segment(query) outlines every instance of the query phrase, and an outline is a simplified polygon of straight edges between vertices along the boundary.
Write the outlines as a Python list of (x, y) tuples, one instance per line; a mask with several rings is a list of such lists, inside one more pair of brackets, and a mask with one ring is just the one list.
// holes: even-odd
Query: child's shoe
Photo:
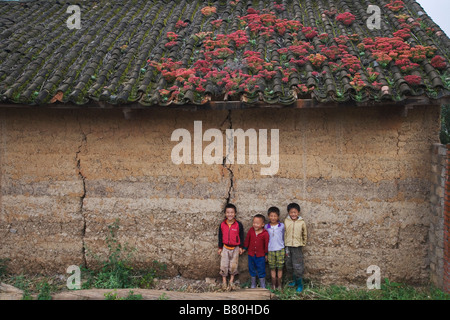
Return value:
[(256, 277), (251, 277), (251, 286), (252, 290), (254, 288), (256, 288)]
[(296, 292), (301, 293), (303, 290), (303, 283), (301, 278), (299, 278), (296, 283), (297, 285), (297, 287)]

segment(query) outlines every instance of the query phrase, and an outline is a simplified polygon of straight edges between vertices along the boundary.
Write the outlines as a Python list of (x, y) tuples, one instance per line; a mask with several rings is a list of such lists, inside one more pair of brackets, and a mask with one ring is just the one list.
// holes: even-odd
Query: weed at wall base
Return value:
[(81, 274), (87, 276), (82, 283), (82, 289), (97, 288), (109, 289), (128, 288), (137, 288), (135, 287), (150, 289), (154, 284), (154, 278), (162, 271), (166, 270), (166, 265), (153, 260), (152, 266), (147, 270), (134, 270), (130, 265), (130, 261), (136, 249), (128, 247), (127, 243), (123, 246), (117, 241), (117, 232), (119, 228), (120, 219), (116, 219), (115, 222), (108, 226), (108, 234), (106, 238), (106, 242), (108, 249), (108, 257), (104, 261), (87, 249), (87, 254), (92, 256), (96, 262), (97, 268), (90, 269), (80, 266)]

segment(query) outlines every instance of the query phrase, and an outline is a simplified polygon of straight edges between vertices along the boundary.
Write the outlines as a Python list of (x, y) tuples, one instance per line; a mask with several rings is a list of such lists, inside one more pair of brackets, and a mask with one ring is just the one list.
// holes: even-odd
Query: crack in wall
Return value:
[[(86, 250), (85, 244), (86, 224), (86, 218), (83, 212), (84, 200), (86, 196), (86, 184), (85, 177), (82, 172), (81, 167), (81, 160), (79, 156), (83, 147), (85, 147), (87, 142), (87, 136), (82, 130), (81, 133), (82, 138), (77, 150), (75, 160), (76, 158), (76, 166), (78, 175), (82, 182), (83, 191), (80, 197), (80, 205), (78, 211), (82, 218), (83, 226), (81, 231), (82, 243), (82, 254), (83, 266), (87, 269)], [(81, 123), (80, 126), (81, 129)]]
[[(224, 207), (228, 204), (229, 204), (231, 199), (231, 195), (234, 189), (234, 174), (232, 168), (232, 164), (230, 161), (227, 166), (227, 160), (229, 156), (233, 157), (234, 159), (234, 148), (233, 143), (234, 143), (234, 139), (233, 137), (230, 141), (226, 135), (226, 140), (227, 150), (226, 154), (223, 158), (222, 166), (228, 171), (230, 180), (230, 184), (228, 189), (227, 196), (225, 200), (226, 202)], [(221, 126), (223, 126), (228, 121), (229, 125), (228, 129), (232, 129), (233, 127), (231, 116), (231, 110), (229, 110), (226, 119), (222, 122)], [(233, 154), (230, 154), (230, 149), (233, 153)]]

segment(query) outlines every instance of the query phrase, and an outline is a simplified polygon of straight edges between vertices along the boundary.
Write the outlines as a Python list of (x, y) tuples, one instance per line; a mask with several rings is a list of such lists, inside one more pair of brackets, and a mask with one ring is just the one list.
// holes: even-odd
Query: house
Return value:
[[(306, 278), (325, 283), (353, 283), (365, 285), (369, 265), (379, 266), (382, 278), (413, 283), (427, 283), (436, 271), (430, 261), (432, 200), (432, 149), (439, 141), (440, 106), (449, 100), (450, 78), (450, 40), (414, 0), (395, 1), (303, 0), (224, 0), (207, 2), (195, 0), (159, 1), (99, 1), (59, 2), (0, 2), (0, 123), (1, 129), (0, 258), (9, 258), (9, 269), (20, 272), (64, 273), (69, 265), (89, 264), (94, 260), (87, 252), (106, 253), (107, 226), (120, 218), (119, 239), (138, 249), (133, 262), (139, 268), (154, 260), (168, 264), (171, 274), (194, 278), (218, 275), (217, 234), (224, 204), (231, 202), (238, 207), (238, 217), (248, 229), (253, 215), (277, 205), (285, 218), (287, 203), (298, 202), (308, 227), (309, 241), (305, 248)], [(240, 140), (227, 138), (227, 131), (240, 135)], [(245, 276), (245, 256), (239, 266)], [(275, 169), (262, 175), (264, 167)]]

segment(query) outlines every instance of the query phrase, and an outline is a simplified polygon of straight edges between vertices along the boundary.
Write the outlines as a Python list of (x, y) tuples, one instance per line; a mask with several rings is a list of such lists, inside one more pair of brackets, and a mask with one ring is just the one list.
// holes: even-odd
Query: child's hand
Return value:
[(243, 248), (239, 248), (239, 254), (242, 255), (243, 254), (245, 250)]
[(218, 249), (218, 254), (221, 255), (222, 251), (222, 249)]
[(266, 254), (265, 259), (265, 261), (268, 262), (268, 256)]

